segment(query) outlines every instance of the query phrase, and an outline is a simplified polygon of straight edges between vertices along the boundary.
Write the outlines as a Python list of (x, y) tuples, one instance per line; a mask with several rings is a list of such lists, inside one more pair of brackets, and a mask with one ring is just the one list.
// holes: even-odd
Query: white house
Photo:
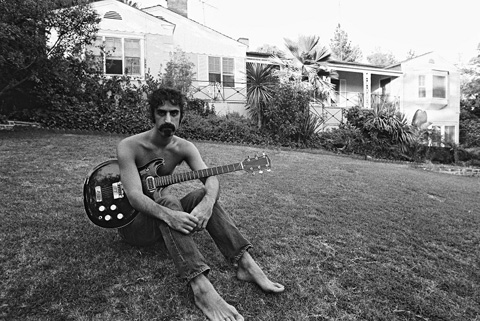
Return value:
[[(142, 79), (147, 72), (156, 77), (162, 72), (174, 51), (178, 48), (185, 52), (187, 57), (194, 65), (195, 79), (193, 83), (193, 90), (195, 98), (206, 99), (215, 106), (216, 111), (220, 113), (235, 112), (245, 114), (246, 86), (246, 55), (248, 44), (231, 38), (188, 18), (187, 0), (168, 0), (168, 8), (160, 5), (139, 9), (115, 0), (104, 0), (90, 4), (101, 17), (96, 45), (104, 45), (109, 54), (104, 63), (104, 72), (108, 75), (126, 75)], [(101, 54), (98, 48), (96, 53)]]
[[(339, 77), (331, 80), (335, 87), (335, 97), (324, 106), (314, 107), (317, 113), (323, 116), (324, 121), (323, 128), (327, 129), (337, 127), (344, 120), (344, 111), (354, 106), (360, 106), (368, 108), (384, 104), (392, 104), (400, 111), (405, 114), (409, 123), (415, 123), (420, 126), (437, 129), (445, 140), (459, 143), (460, 87), (460, 78), (458, 68), (435, 53), (430, 52), (388, 67), (381, 67), (368, 64), (344, 62), (332, 60), (328, 62), (329, 67), (337, 72)], [(270, 63), (268, 54), (249, 52), (247, 56), (250, 63)]]
[[(155, 5), (139, 9), (115, 0), (104, 0), (91, 3), (101, 18), (97, 44), (102, 44), (110, 54), (104, 60), (103, 70), (108, 75), (126, 75), (143, 80), (147, 72), (156, 77), (162, 71), (174, 51), (179, 47), (194, 65), (195, 77), (192, 88), (195, 97), (206, 100), (213, 105), (218, 113), (238, 112), (245, 115), (246, 89), (246, 62), (261, 63), (269, 60), (264, 54), (248, 52), (248, 40), (244, 39), (235, 40), (230, 37), (188, 18), (188, 0), (167, 0), (167, 7)], [(327, 106), (322, 106), (318, 112), (323, 114), (325, 120), (324, 129), (338, 126), (343, 119), (344, 110), (353, 106), (362, 106), (366, 108), (385, 103), (393, 104), (408, 117), (409, 122), (420, 122), (424, 126), (433, 126), (439, 130), (445, 139), (459, 143), (460, 86), (459, 73), (455, 66), (447, 62), (435, 53), (428, 53), (388, 67), (381, 67), (365, 64), (330, 61), (330, 67), (339, 73), (339, 80), (331, 80), (335, 84), (336, 96)], [(99, 57), (102, 53), (97, 48)]]

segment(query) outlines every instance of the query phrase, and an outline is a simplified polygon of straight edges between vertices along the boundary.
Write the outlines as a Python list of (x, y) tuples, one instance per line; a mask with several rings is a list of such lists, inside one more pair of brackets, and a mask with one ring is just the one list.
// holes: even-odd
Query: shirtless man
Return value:
[(126, 138), (118, 144), (117, 153), (122, 183), (132, 206), (140, 212), (132, 223), (119, 229), (119, 233), (126, 242), (142, 246), (154, 243), (162, 238), (174, 262), (179, 274), (192, 288), (195, 303), (209, 319), (214, 321), (227, 320), (245, 320), (235, 308), (224, 301), (214, 288), (207, 277), (210, 268), (194, 242), (192, 232), (206, 229), (225, 258), (237, 266), (237, 278), (244, 281), (256, 283), (263, 291), (277, 293), (284, 292), (284, 285), (270, 281), (247, 250), (252, 246), (239, 231), (232, 220), (218, 203), (219, 183), (216, 177), (212, 176), (202, 180), (204, 188), (190, 193), (180, 200), (159, 191), (155, 192), (153, 200), (142, 193), (141, 180), (137, 168), (146, 164), (155, 158), (162, 158), (165, 164), (157, 171), (160, 176), (172, 174), (177, 165), (185, 161), (193, 171), (207, 168), (197, 148), (190, 142), (173, 134), (180, 124), (183, 116), (183, 107), (186, 102), (184, 96), (176, 90), (165, 88), (159, 88), (149, 98), (150, 110), (153, 126), (150, 130)]

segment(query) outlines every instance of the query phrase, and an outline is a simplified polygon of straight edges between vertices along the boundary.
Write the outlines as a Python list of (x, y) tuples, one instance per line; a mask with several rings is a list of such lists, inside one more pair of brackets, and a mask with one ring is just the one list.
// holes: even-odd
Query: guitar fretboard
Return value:
[(154, 178), (155, 186), (160, 187), (166, 186), (178, 183), (202, 178), (219, 175), (232, 172), (243, 170), (243, 166), (242, 163), (236, 163), (234, 164), (226, 165), (215, 167), (194, 171), (163, 176), (158, 176)]

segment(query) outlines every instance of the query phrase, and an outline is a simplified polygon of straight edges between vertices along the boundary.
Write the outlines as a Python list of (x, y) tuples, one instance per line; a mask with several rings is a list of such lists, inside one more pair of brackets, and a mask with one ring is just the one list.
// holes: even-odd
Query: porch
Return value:
[[(322, 119), (322, 130), (326, 130), (336, 128), (342, 123), (346, 121), (346, 111), (351, 108), (356, 106), (365, 107), (365, 93), (355, 92), (345, 92), (341, 93), (337, 91), (335, 94), (335, 98), (330, 100), (326, 105), (320, 102), (316, 103), (314, 102), (311, 107), (312, 111)], [(387, 94), (384, 95), (380, 94), (370, 94), (368, 98), (369, 104), (369, 108), (376, 109), (380, 109), (387, 106), (395, 108), (396, 110), (400, 110), (400, 97)]]

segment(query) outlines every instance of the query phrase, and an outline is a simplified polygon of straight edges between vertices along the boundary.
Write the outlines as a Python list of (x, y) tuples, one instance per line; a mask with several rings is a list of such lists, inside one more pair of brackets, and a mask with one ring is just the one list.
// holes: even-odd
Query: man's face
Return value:
[(172, 136), (178, 128), (180, 124), (180, 107), (173, 105), (167, 100), (162, 106), (158, 106), (155, 110), (154, 114), (155, 120), (155, 125), (158, 131), (164, 136)]

